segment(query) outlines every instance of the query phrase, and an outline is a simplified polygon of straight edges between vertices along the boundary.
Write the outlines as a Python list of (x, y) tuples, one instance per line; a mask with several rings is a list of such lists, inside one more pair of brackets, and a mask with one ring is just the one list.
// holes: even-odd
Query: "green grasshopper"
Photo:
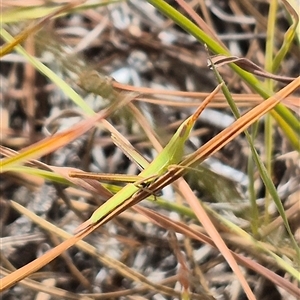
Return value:
[[(80, 225), (75, 231), (77, 233), (81, 232), (89, 227), (94, 226), (115, 209), (131, 198), (135, 194), (142, 189), (141, 185), (147, 185), (153, 183), (159, 177), (168, 171), (169, 167), (180, 163), (184, 153), (184, 146), (196, 121), (201, 113), (218, 92), (221, 86), (222, 85), (218, 85), (209, 96), (205, 99), (194, 113), (182, 123), (166, 146), (150, 164), (142, 171), (137, 176), (138, 179), (133, 183), (129, 183), (125, 186), (117, 193), (109, 199), (96, 210), (89, 219)], [(91, 178), (95, 179), (96, 175), (92, 173), (77, 172), (70, 172), (70, 177)]]

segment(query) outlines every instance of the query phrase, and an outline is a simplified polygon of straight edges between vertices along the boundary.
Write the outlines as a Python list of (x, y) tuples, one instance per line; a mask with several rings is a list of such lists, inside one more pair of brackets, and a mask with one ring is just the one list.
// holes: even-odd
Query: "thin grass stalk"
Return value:
[[(278, 7), (278, 3), (277, 0), (270, 1), (267, 29), (266, 49), (265, 52), (265, 68), (267, 72), (272, 72), (273, 68), (273, 58), (275, 38), (276, 26), (276, 15)], [(273, 142), (274, 144), (273, 136), (274, 132), (273, 127), (273, 121), (269, 113), (265, 118), (264, 126), (265, 130), (264, 134), (265, 142), (265, 159), (266, 169), (271, 179), (272, 177), (272, 164)], [(270, 219), (269, 212), (269, 207), (271, 203), (271, 198), (270, 194), (266, 188), (265, 195), (264, 224), (268, 224)], [(272, 90), (274, 89), (273, 80), (267, 79), (265, 83), (268, 89)]]
[[(148, 0), (148, 2), (158, 9), (161, 13), (165, 15), (174, 21), (178, 25), (193, 36), (199, 41), (204, 44), (206, 44), (211, 51), (216, 54), (222, 54), (230, 56), (230, 53), (216, 42), (191, 21), (171, 6), (162, 0)], [(282, 124), (281, 120), (283, 117), (285, 121), (293, 130), (286, 130), (286, 127), (282, 128), (286, 135), (295, 149), (300, 150), (300, 146), (298, 141), (300, 133), (300, 125), (298, 121), (294, 115), (293, 115), (284, 105), (280, 104), (276, 106), (275, 111), (278, 113), (270, 112), (278, 124)], [(243, 80), (249, 84), (249, 86), (266, 99), (272, 95), (272, 91), (266, 89), (266, 87), (253, 75), (243, 70), (234, 64), (230, 64), (230, 66)]]
[[(47, 77), (51, 81), (55, 84), (78, 106), (87, 114), (90, 115), (96, 114), (87, 104), (64, 80), (59, 77), (50, 69), (36, 58), (27, 53), (27, 52), (21, 45), (15, 46), (16, 51), (27, 59), (39, 72)], [(8, 42), (11, 42), (15, 39), (2, 27), (0, 33), (4, 40)]]
[[(282, 202), (277, 193), (277, 191), (271, 178), (270, 174), (264, 165), (259, 155), (258, 154), (248, 130), (245, 130), (244, 132), (251, 150), (252, 155), (261, 177), (265, 185), (267, 191), (272, 197), (274, 201), (278, 211), (282, 218), (286, 229), (289, 235), (294, 248), (297, 254), (297, 257), (300, 257), (300, 249), (297, 243), (289, 225)], [(240, 118), (240, 113), (236, 114), (238, 110), (225, 83), (217, 70), (211, 61), (212, 66), (216, 77), (219, 84), (223, 82), (222, 90), (229, 104), (232, 109), (234, 115), (237, 119)], [(256, 202), (252, 204), (256, 206)], [(254, 208), (252, 209), (258, 209)]]

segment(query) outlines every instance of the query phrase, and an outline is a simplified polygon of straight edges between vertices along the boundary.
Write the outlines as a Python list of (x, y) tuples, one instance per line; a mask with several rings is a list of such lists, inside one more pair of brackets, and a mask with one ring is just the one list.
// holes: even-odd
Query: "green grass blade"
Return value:
[(22, 174), (27, 174), (36, 176), (44, 179), (49, 181), (59, 183), (64, 185), (68, 185), (71, 183), (62, 176), (53, 172), (35, 168), (30, 167), (26, 166), (12, 166), (9, 170), (10, 172), (14, 172)]
[[(273, 60), (272, 65), (272, 72), (276, 72), (280, 66), (283, 60), (288, 52), (295, 37), (297, 28), (298, 28), (300, 32), (300, 28), (298, 27), (299, 23), (299, 17), (296, 11), (289, 2), (285, 1), (283, 1), (284, 4), (287, 10), (287, 11), (291, 17), (292, 24), (291, 25), (285, 33), (283, 43), (280, 49)], [(298, 11), (299, 9), (299, 4), (298, 6)]]
[[(229, 56), (230, 54), (227, 49), (225, 49), (216, 42), (191, 21), (171, 6), (162, 0), (148, 0), (148, 2), (158, 9), (161, 13), (165, 15), (174, 21), (178, 25), (189, 33), (202, 43), (207, 45), (212, 52), (216, 54), (223, 54)], [(283, 105), (279, 104), (275, 109), (277, 113), (275, 120), (280, 124), (279, 119), (285, 118), (285, 122), (290, 126), (292, 130), (285, 132), (287, 137), (295, 148), (300, 152), (300, 146), (298, 141), (300, 134), (300, 126), (299, 122), (295, 116)], [(255, 76), (243, 70), (234, 64), (230, 64), (230, 67), (246, 82), (257, 92), (264, 98), (268, 98), (272, 95), (272, 91), (266, 89), (265, 85), (260, 82)], [(282, 128), (283, 131), (287, 128)], [(271, 112), (271, 113), (273, 117), (273, 112)]]
[[(15, 47), (16, 51), (27, 59), (38, 71), (46, 76), (50, 80), (58, 86), (70, 99), (86, 113), (90, 115), (94, 114), (94, 112), (80, 96), (62, 79), (56, 75), (53, 71), (46, 66), (37, 59), (26, 52), (22, 46), (19, 45)], [(4, 40), (8, 42), (12, 42), (13, 38), (3, 27), (0, 32), (0, 33)]]
[[(288, 222), (283, 205), (277, 193), (276, 189), (272, 180), (260, 157), (257, 152), (252, 139), (247, 129), (244, 133), (245, 133), (249, 146), (250, 146), (252, 155), (258, 169), (261, 177), (269, 194), (271, 195), (274, 201), (278, 211), (283, 220), (283, 222), (291, 240), (298, 257), (300, 258), (300, 249), (295, 239)], [(232, 110), (235, 117), (239, 119), (240, 115), (236, 106), (226, 85), (217, 70), (211, 62), (213, 69), (219, 83), (224, 83), (222, 87), (223, 92)], [(253, 209), (256, 210), (255, 206)]]

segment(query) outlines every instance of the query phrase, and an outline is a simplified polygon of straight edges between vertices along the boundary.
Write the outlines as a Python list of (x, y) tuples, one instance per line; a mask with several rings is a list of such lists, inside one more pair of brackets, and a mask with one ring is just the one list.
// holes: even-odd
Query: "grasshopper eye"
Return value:
[(185, 136), (187, 129), (187, 127), (184, 123), (184, 127), (183, 125), (179, 133), (179, 137), (181, 138)]

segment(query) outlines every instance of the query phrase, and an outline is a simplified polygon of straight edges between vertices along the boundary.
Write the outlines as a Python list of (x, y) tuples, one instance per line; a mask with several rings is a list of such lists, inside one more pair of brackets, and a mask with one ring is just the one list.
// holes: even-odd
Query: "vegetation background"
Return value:
[[(247, 299), (300, 299), (299, 242), (300, 238), (299, 219), (299, 151), (300, 147), (299, 98), (299, 2), (295, 1), (160, 1), (16, 1), (1, 0), (1, 124), (0, 199), (1, 253), (1, 299)], [(84, 241), (71, 237), (76, 227), (88, 218), (92, 212), (123, 185), (113, 182), (102, 185), (96, 180), (71, 178), (68, 172), (76, 170), (107, 173), (138, 174), (138, 168), (111, 139), (111, 131), (117, 129), (147, 160), (152, 161), (178, 127), (217, 85), (222, 78), (226, 84), (199, 118), (186, 146), (186, 155), (194, 155), (193, 163), (183, 160), (184, 168), (177, 168), (179, 176), (168, 175), (160, 180), (163, 186), (183, 175), (189, 186), (183, 186), (182, 179), (118, 216), (117, 212), (110, 217), (111, 221), (93, 232)], [(111, 105), (115, 111), (106, 117), (112, 128), (93, 118), (93, 114)], [(236, 119), (254, 107), (253, 114), (242, 116), (243, 126)], [(218, 72), (207, 65), (210, 58)], [(233, 267), (237, 262), (241, 268), (241, 274)], [(238, 134), (247, 128), (249, 132)]]

